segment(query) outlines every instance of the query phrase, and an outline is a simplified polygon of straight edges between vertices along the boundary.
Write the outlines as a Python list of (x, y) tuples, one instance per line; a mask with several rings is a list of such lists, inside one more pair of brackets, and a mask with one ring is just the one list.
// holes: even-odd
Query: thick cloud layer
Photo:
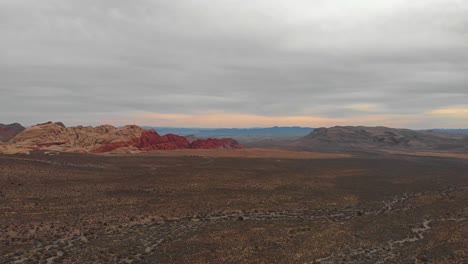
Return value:
[(228, 0), (166, 1), (80, 0), (4, 0), (0, 4), (0, 123), (20, 121), (26, 125), (48, 120), (61, 120), (68, 124), (129, 123), (165, 126), (257, 126), (282, 125), (325, 126), (344, 124), (381, 125), (418, 128), (441, 127), (468, 127), (468, 2), (461, 0), (354, 0), (350, 1), (330, 0), (307, 1), (265, 0), (243, 1)]

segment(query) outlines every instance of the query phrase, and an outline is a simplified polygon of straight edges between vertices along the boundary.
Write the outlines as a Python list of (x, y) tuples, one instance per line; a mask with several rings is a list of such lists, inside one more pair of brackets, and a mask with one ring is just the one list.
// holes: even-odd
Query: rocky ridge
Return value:
[(384, 127), (345, 126), (344, 126), (337, 126), (328, 128), (318, 128), (306, 136), (294, 142), (293, 145), (300, 148), (308, 149), (341, 150), (345, 149), (352, 150), (383, 149), (427, 150), (459, 150), (461, 151), (468, 150), (467, 140), (458, 136), (452, 136), (447, 134), (416, 131), (408, 129), (399, 129)]
[(215, 139), (197, 140), (195, 144), (191, 143), (184, 137), (172, 134), (160, 136), (155, 130), (147, 130), (135, 125), (129, 125), (119, 128), (109, 125), (103, 125), (95, 127), (87, 126), (66, 127), (61, 123), (47, 122), (30, 127), (17, 135), (10, 142), (0, 145), (0, 153), (28, 153), (35, 150), (43, 150), (67, 152), (100, 153), (114, 152), (127, 153), (143, 152), (155, 150), (169, 150), (197, 148), (207, 149), (216, 148), (242, 148), (234, 139)]

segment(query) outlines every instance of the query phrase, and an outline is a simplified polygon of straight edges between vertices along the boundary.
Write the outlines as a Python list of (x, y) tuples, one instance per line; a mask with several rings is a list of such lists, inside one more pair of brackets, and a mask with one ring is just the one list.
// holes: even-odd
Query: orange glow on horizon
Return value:
[(298, 115), (292, 116), (267, 116), (250, 114), (234, 113), (224, 113), (186, 114), (176, 114), (154, 113), (147, 112), (143, 113), (138, 113), (129, 115), (124, 118), (99, 120), (99, 124), (117, 124), (121, 125), (128, 124), (168, 127), (197, 127), (216, 128), (227, 127), (231, 128), (254, 127), (291, 126), (328, 127), (338, 125), (355, 125), (376, 126), (383, 125), (393, 127), (405, 127), (418, 121), (420, 117), (413, 115), (368, 115), (351, 118), (336, 118), (317, 116), (302, 116)]

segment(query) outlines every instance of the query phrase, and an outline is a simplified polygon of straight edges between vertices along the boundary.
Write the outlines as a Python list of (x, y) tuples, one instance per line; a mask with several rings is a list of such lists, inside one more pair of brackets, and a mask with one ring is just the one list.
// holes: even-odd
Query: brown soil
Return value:
[(0, 155), (0, 263), (272, 263), (464, 263), (467, 259), (468, 205), (468, 162), (462, 159), (393, 155), (360, 155), (331, 156), (325, 153), (294, 153), (282, 151), (251, 150), (219, 151), (184, 151), (131, 155), (101, 155), (62, 153), (34, 153), (30, 155)]
[[(141, 156), (170, 156), (179, 157), (183, 156), (202, 157), (216, 157), (239, 158), (275, 158), (298, 159), (320, 159), (341, 158), (352, 157), (352, 154), (340, 153), (310, 152), (306, 151), (294, 151), (278, 149), (246, 148), (248, 149), (186, 149), (166, 151), (166, 150), (153, 151), (139, 154), (130, 154), (125, 156), (132, 156), (136, 155)], [(115, 155), (114, 153), (109, 155)]]

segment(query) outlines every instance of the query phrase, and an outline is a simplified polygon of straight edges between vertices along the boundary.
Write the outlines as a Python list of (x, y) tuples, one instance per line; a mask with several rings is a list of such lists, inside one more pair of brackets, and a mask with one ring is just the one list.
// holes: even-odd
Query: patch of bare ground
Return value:
[[(238, 158), (275, 158), (298, 159), (320, 159), (343, 158), (353, 157), (351, 154), (341, 153), (314, 152), (304, 151), (298, 151), (278, 149), (247, 148), (246, 148), (244, 149), (190, 149), (154, 151), (136, 154), (143, 156), (172, 156), (176, 157), (181, 156), (206, 157), (215, 157)], [(111, 155), (126, 155), (124, 154), (108, 154)]]
[(29, 155), (0, 155), (0, 263), (464, 263), (466, 259), (468, 216), (468, 164), (458, 159), (415, 156), (411, 158), (392, 156), (291, 159), (212, 156), (104, 155), (70, 154), (47, 155), (42, 152)]

